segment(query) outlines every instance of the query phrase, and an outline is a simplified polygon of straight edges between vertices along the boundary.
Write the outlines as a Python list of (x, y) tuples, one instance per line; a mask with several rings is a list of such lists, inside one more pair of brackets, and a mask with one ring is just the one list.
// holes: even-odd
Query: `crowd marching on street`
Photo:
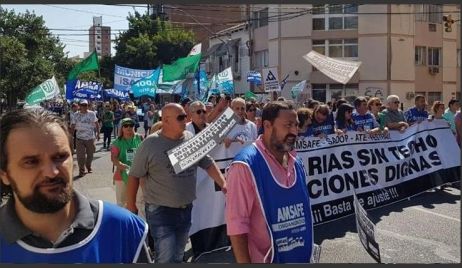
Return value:
[[(86, 262), (137, 262), (182, 263), (190, 227), (192, 204), (195, 199), (196, 167), (204, 169), (220, 188), (226, 199), (225, 216), (228, 234), (235, 258), (238, 263), (287, 262), (310, 262), (313, 245), (311, 206), (305, 182), (306, 167), (294, 151), (297, 137), (316, 137), (322, 139), (331, 134), (341, 135), (353, 131), (376, 135), (397, 131), (403, 133), (411, 126), (425, 121), (442, 120), (447, 123), (460, 146), (462, 130), (462, 119), (459, 100), (453, 99), (446, 105), (436, 100), (430, 107), (423, 95), (415, 96), (415, 106), (403, 112), (400, 108), (399, 96), (391, 95), (382, 100), (378, 98), (358, 97), (351, 104), (343, 99), (327, 104), (312, 100), (299, 104), (281, 97), (274, 101), (257, 102), (255, 99), (217, 95), (211, 97), (208, 102), (187, 98), (178, 103), (166, 103), (162, 106), (147, 97), (136, 105), (133, 101), (120, 102), (116, 100), (97, 103), (85, 100), (69, 103), (70, 111), (58, 113), (47, 107), (43, 109), (21, 109), (3, 115), (0, 123), (2, 160), (0, 164), (3, 194), (11, 194), (10, 201), (0, 211), (0, 259), (5, 262), (14, 262), (23, 257), (25, 250), (22, 244), (38, 249), (45, 247), (57, 248), (78, 244), (91, 233), (101, 241), (99, 247), (122, 247), (117, 251), (101, 249), (98, 257), (91, 247), (94, 241), (70, 251), (57, 254), (56, 259), (47, 259), (38, 250), (30, 256), (30, 260), (55, 262), (68, 261), (83, 262), (82, 255)], [(191, 139), (215, 121), (228, 106), (239, 120), (222, 141), (226, 149), (232, 144), (248, 144), (234, 158), (226, 173), (222, 173), (212, 157), (207, 155), (194, 165), (176, 175), (166, 152)], [(99, 167), (92, 166), (95, 142), (103, 136), (103, 149), (109, 151), (115, 171), (113, 175), (117, 206), (88, 199), (72, 188), (72, 156), (76, 154), (79, 178)], [(275, 226), (280, 220), (282, 206), (303, 217), (302, 229), (286, 228), (282, 231), (265, 226)], [(304, 243), (289, 249), (277, 246), (273, 242), (296, 231)], [(43, 176), (44, 180), (20, 182), (20, 177)], [(137, 133), (142, 125), (145, 135)], [(138, 107), (143, 115), (136, 114)], [(20, 239), (21, 243), (9, 244)]]

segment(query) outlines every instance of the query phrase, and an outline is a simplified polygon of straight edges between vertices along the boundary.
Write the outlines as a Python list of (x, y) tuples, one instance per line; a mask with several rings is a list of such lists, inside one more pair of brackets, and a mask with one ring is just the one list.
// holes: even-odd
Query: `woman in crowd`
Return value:
[(339, 104), (336, 116), (336, 128), (343, 133), (354, 130), (354, 123), (352, 118), (353, 106), (347, 103), (344, 103), (340, 105)]
[(142, 136), (134, 132), (135, 123), (133, 119), (129, 118), (125, 118), (121, 120), (121, 128), (119, 132), (119, 137), (113, 142), (111, 150), (111, 160), (116, 168), (113, 178), (116, 190), (116, 200), (118, 205), (124, 207), (126, 202), (126, 186), (128, 182), (128, 173), (136, 151), (142, 141)]
[(312, 119), (313, 110), (308, 108), (303, 107), (297, 109), (297, 115), (299, 122), (299, 128), (298, 135), (301, 136), (306, 136), (308, 129), (311, 126), (312, 122), (311, 117)]
[(107, 103), (104, 103), (104, 111), (103, 111), (101, 120), (102, 122), (102, 127), (101, 132), (103, 132), (103, 149), (105, 149), (109, 150), (111, 142), (111, 137), (114, 126), (114, 118), (115, 120), (114, 114), (112, 111), (111, 106), (109, 102), (105, 102)]
[(335, 133), (335, 129), (333, 116), (329, 109), (328, 105), (324, 104), (318, 106), (313, 110), (312, 121), (312, 125), (308, 130), (306, 136), (314, 136), (322, 138), (327, 135)]
[(256, 123), (256, 114), (257, 108), (255, 104), (250, 102), (247, 102), (246, 105), (246, 118), (250, 121), (254, 123)]
[(434, 101), (434, 102), (431, 109), (432, 113), (429, 117), (431, 118), (429, 119), (444, 119), (443, 116), (443, 115), (445, 111), (445, 106), (443, 102), (439, 101)]

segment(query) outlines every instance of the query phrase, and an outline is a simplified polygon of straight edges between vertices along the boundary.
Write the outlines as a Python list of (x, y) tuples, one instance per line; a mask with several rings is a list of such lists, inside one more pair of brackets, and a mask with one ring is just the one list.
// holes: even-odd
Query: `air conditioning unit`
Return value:
[(433, 75), (437, 74), (438, 72), (439, 74), (439, 67), (429, 67), (429, 73)]
[(406, 99), (410, 100), (414, 98), (415, 96), (415, 92), (406, 92)]

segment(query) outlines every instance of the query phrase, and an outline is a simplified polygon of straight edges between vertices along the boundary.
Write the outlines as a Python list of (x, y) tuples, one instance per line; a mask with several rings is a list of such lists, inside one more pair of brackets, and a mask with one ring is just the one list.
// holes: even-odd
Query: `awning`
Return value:
[(232, 48), (239, 44), (240, 38), (236, 39), (233, 39), (227, 42), (226, 44), (222, 42), (214, 45), (208, 49), (205, 55), (205, 57), (208, 57), (212, 55), (217, 56), (223, 56), (227, 54), (229, 48), (230, 53), (232, 53)]

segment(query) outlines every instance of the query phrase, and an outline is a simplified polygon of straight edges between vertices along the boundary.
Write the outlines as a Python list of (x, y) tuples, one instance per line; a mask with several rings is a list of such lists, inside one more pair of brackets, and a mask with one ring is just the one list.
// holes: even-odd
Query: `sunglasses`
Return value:
[(374, 106), (382, 106), (382, 104), (380, 103), (375, 103)]
[(122, 126), (124, 127), (122, 128), (133, 128), (134, 126), (134, 124), (126, 124)]
[(205, 114), (208, 112), (205, 110), (197, 110), (196, 113), (197, 115), (201, 115), (202, 113)]
[(399, 104), (401, 102), (399, 101), (394, 101), (394, 104)]
[(185, 114), (180, 114), (182, 115), (178, 115), (176, 118), (177, 121), (184, 121), (187, 117), (187, 115)]
[(249, 109), (248, 112), (255, 112), (257, 110), (255, 109)]
[(81, 106), (88, 106), (88, 104), (78, 104)]

